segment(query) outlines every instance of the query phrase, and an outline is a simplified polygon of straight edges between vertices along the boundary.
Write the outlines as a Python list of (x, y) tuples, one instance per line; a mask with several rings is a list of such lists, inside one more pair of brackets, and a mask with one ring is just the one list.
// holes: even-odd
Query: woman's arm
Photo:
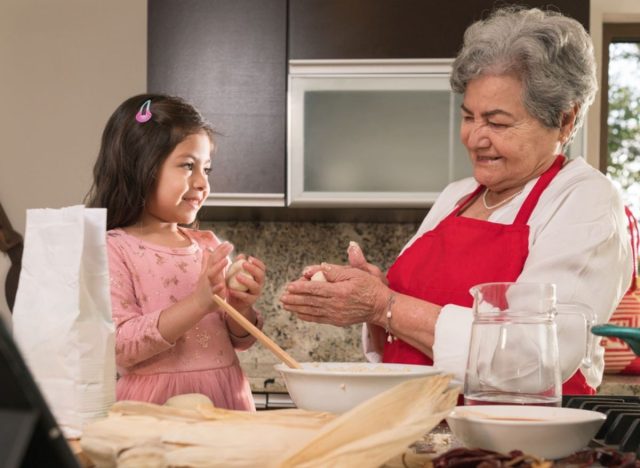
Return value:
[[(307, 281), (306, 277), (290, 283), (280, 299), (285, 309), (294, 313), (301, 319), (312, 322), (332, 324), (338, 326), (347, 326), (364, 322), (387, 329), (394, 335), (430, 355), (433, 342), (433, 333), (440, 307), (425, 301), (391, 291), (380, 278), (358, 268), (344, 266), (323, 264), (321, 267), (328, 282)], [(391, 317), (387, 319), (387, 313), (390, 309)]]

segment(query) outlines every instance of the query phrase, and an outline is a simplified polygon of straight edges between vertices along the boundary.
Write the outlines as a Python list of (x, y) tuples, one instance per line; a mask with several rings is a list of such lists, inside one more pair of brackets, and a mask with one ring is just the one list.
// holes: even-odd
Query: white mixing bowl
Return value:
[(326, 362), (324, 363), (301, 363), (302, 369), (290, 368), (284, 364), (278, 364), (274, 366), (282, 375), (289, 393), (296, 406), (301, 409), (339, 413), (345, 412), (376, 395), (406, 380), (441, 373), (431, 366), (354, 362), (350, 363)]

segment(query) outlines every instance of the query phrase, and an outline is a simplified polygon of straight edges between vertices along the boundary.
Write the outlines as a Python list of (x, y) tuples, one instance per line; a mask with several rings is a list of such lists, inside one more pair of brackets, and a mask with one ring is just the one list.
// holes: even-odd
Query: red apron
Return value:
[[(387, 276), (390, 288), (399, 293), (419, 298), (441, 306), (449, 303), (470, 308), (474, 302), (468, 290), (475, 285), (488, 282), (515, 282), (520, 275), (528, 256), (529, 227), (527, 223), (542, 193), (563, 166), (565, 158), (560, 154), (549, 169), (542, 174), (518, 212), (513, 224), (507, 225), (459, 216), (459, 212), (485, 188), (481, 185), (432, 230), (425, 233), (403, 252), (389, 270)], [(431, 365), (433, 361), (420, 351), (398, 338), (391, 343), (384, 342), (383, 362)], [(595, 390), (588, 386), (582, 373), (578, 370), (563, 386), (563, 394), (595, 394)]]

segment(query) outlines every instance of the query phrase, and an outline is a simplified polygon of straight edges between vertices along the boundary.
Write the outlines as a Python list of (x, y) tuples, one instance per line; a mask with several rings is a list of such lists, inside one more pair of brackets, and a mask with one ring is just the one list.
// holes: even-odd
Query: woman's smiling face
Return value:
[(550, 166), (561, 149), (560, 141), (567, 132), (567, 128), (548, 128), (527, 112), (522, 101), (522, 85), (520, 80), (512, 75), (483, 75), (469, 82), (465, 92), (462, 106), (461, 139), (468, 151), (473, 167), (473, 175), (478, 182), (496, 192), (521, 188), (525, 183), (541, 174)]

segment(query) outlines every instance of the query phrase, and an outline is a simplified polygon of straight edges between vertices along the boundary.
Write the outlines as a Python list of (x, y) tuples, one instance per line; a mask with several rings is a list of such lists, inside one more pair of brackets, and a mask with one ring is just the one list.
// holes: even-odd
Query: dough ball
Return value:
[(214, 407), (213, 403), (206, 395), (199, 393), (192, 393), (188, 394), (182, 394), (174, 396), (170, 398), (166, 401), (164, 405), (166, 406), (183, 409), (188, 409), (195, 410), (199, 406), (203, 406)]
[(252, 279), (251, 275), (245, 272), (240, 272), (228, 279), (228, 283), (227, 283), (229, 288), (232, 289), (239, 291), (248, 291), (249, 288), (245, 285), (241, 283), (237, 280), (237, 276), (244, 276), (247, 278)]
[(227, 272), (226, 280), (228, 288), (240, 291), (247, 291), (248, 287), (237, 280), (236, 275), (242, 275), (249, 279), (253, 279), (251, 275), (242, 269), (242, 264), (247, 260), (239, 259), (232, 264), (229, 268)]
[(237, 260), (231, 264), (227, 271), (227, 278), (229, 278), (233, 276), (242, 270), (242, 265), (245, 260), (243, 259), (239, 259)]
[(312, 281), (319, 281), (326, 282), (327, 280), (322, 270), (320, 270), (315, 273), (314, 273), (310, 279)]

